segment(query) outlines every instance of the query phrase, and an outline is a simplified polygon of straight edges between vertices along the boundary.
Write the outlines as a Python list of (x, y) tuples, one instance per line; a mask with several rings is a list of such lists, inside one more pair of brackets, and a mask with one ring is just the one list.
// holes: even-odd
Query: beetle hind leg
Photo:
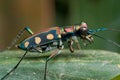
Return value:
[(23, 59), (26, 55), (28, 51), (27, 49), (26, 51), (19, 61), (8, 73), (0, 79), (0, 80), (4, 80), (6, 78), (14, 71), (15, 71)]

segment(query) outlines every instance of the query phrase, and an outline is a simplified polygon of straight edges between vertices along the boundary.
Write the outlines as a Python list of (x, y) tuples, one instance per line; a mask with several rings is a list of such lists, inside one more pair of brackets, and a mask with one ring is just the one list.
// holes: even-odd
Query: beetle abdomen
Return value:
[(31, 48), (29, 47), (34, 47), (39, 45), (39, 46), (47, 44), (58, 40), (58, 35), (56, 30), (50, 30), (47, 32), (45, 32), (34, 35), (26, 39), (20, 43), (19, 48), (24, 49)]

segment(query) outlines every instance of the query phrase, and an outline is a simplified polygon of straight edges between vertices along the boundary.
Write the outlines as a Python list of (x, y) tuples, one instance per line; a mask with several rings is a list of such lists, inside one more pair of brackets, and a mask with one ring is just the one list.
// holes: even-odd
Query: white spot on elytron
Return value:
[(27, 43), (26, 41), (24, 45), (25, 47), (26, 48), (27, 48), (29, 44), (28, 40)]
[(61, 36), (62, 35), (58, 34), (58, 38), (61, 38)]
[(35, 37), (35, 43), (38, 44), (41, 42), (41, 38), (39, 37)]
[(54, 37), (54, 35), (52, 34), (48, 34), (47, 37), (47, 39), (52, 40)]

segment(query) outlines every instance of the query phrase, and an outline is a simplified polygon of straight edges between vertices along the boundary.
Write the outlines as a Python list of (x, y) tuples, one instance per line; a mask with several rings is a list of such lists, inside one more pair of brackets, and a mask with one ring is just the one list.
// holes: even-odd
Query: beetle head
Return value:
[(92, 41), (93, 43), (93, 38), (91, 34), (88, 33), (88, 27), (86, 23), (84, 22), (82, 22), (78, 31), (78, 33), (81, 38), (82, 39), (86, 40), (91, 43)]

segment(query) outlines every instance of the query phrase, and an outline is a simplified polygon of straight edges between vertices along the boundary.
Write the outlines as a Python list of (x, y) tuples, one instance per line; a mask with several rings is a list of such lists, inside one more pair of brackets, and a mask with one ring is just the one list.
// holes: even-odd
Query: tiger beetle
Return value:
[(46, 76), (47, 68), (48, 61), (49, 61), (54, 57), (61, 53), (61, 51), (64, 47), (64, 42), (67, 42), (69, 50), (73, 53), (74, 52), (73, 43), (75, 43), (79, 49), (80, 47), (79, 42), (77, 38), (80, 37), (83, 41), (83, 45), (86, 46), (89, 44), (87, 43), (93, 43), (93, 36), (95, 36), (105, 40), (119, 47), (120, 47), (120, 45), (113, 41), (105, 38), (94, 33), (101, 31), (111, 30), (115, 31), (112, 29), (105, 28), (101, 28), (94, 30), (88, 29), (88, 27), (86, 23), (84, 22), (80, 23), (82, 24), (76, 25), (65, 27), (57, 27), (49, 28), (47, 31), (35, 34), (32, 31), (29, 27), (26, 27), (19, 32), (18, 34), (7, 49), (10, 49), (18, 40), (23, 34), (26, 30), (31, 36), (25, 39), (19, 43), (17, 47), (23, 50), (25, 50), (25, 53), (24, 54), (19, 61), (14, 67), (14, 68), (9, 71), (6, 75), (1, 78), (1, 80), (3, 80), (11, 74), (9, 73), (12, 73), (19, 65), (23, 59), (26, 55), (28, 51), (31, 52), (33, 52), (44, 53), (48, 51), (55, 50), (51, 55), (50, 53), (50, 56), (46, 59), (44, 73), (44, 80), (46, 80)]

